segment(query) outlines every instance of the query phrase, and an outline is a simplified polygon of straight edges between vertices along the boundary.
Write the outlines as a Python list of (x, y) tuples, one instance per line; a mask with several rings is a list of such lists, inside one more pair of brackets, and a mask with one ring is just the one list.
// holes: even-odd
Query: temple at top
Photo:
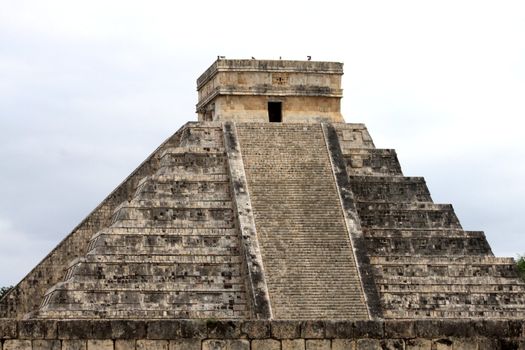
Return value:
[(343, 73), (343, 64), (334, 62), (295, 61), (279, 60), (241, 60), (219, 59), (197, 79), (198, 98), (197, 111), (200, 121), (266, 122), (298, 123), (303, 122), (344, 122), (340, 109), (340, 102), (342, 97), (341, 80)]

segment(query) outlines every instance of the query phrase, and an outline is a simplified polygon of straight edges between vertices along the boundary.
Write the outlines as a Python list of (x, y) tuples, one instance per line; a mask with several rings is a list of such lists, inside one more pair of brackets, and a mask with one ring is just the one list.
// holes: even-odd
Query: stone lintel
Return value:
[(326, 74), (343, 74), (343, 63), (337, 62), (307, 61), (283, 60), (266, 60), (244, 59), (217, 59), (197, 80), (197, 90), (214, 77), (217, 73), (222, 71), (243, 72), (281, 72), (285, 73), (304, 72)]

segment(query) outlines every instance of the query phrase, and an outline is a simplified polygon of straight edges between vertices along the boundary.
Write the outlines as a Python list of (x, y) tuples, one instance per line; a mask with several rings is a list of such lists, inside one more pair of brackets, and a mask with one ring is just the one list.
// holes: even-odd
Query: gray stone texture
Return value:
[(32, 344), (30, 340), (29, 340), (28, 340), (8, 339), (10, 340), (5, 340), (3, 344), (3, 350), (31, 350), (32, 348)]
[[(87, 348), (87, 341), (85, 340), (62, 340), (62, 350), (86, 350)], [(125, 348), (121, 350), (127, 350)]]
[(280, 319), (306, 319), (361, 318), (365, 319), (369, 317), (346, 223), (344, 218), (321, 124), (237, 123), (237, 131), (246, 174), (267, 281), (274, 318)]
[(252, 340), (251, 343), (251, 350), (281, 350), (281, 342), (277, 340), (271, 339), (266, 339), (262, 340)]
[[(87, 343), (87, 350), (113, 350), (114, 348), (114, 344), (113, 340), (105, 340), (97, 339), (95, 340), (88, 340)], [(149, 350), (156, 350), (156, 348), (146, 348)], [(140, 348), (145, 350), (147, 349), (145, 348)]]
[(330, 350), (331, 348), (331, 342), (330, 340), (322, 339), (308, 339), (310, 340), (306, 340), (306, 350)]
[(62, 346), (60, 340), (47, 340), (39, 339), (37, 340), (33, 340), (32, 343), (32, 349), (35, 350), (61, 350)]
[(287, 339), (281, 341), (281, 350), (305, 350), (305, 345), (306, 347), (305, 340), (303, 339)]

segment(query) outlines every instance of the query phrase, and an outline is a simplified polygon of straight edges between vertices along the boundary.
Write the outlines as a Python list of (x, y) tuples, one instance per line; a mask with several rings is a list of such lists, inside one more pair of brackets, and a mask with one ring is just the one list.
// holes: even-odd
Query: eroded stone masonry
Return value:
[(364, 124), (344, 123), (340, 111), (342, 64), (336, 62), (233, 60), (218, 59), (199, 79), (198, 122), (187, 123), (164, 143), (115, 190), (0, 302), (0, 349), (299, 349), (523, 349), (524, 329), (520, 320), (525, 317), (525, 283), (519, 279), (513, 259), (494, 257), (483, 233), (464, 231), (451, 205), (434, 203), (423, 177), (404, 177), (394, 149), (377, 149)]

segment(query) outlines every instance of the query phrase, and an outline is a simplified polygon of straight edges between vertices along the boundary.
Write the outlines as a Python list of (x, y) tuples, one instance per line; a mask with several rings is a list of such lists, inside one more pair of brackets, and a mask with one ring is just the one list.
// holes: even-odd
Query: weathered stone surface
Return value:
[(31, 350), (32, 348), (32, 344), (30, 340), (9, 339), (4, 341), (3, 346), (3, 350)]
[(58, 339), (88, 339), (92, 338), (92, 325), (89, 321), (73, 320), (64, 320), (62, 321), (58, 321), (57, 326)]
[(355, 350), (355, 341), (350, 339), (332, 339), (332, 350)]
[(85, 340), (74, 340), (64, 339), (66, 340), (62, 340), (62, 350), (86, 350), (87, 348), (87, 341)]
[[(87, 343), (87, 350), (113, 350), (114, 348), (114, 344), (113, 340), (105, 340), (97, 339), (95, 340), (88, 340)], [(151, 350), (155, 349), (156, 350), (156, 348), (151, 348)]]
[(415, 339), (410, 339), (406, 340), (405, 345), (405, 349), (408, 350), (431, 350), (432, 345), (432, 341), (428, 339), (417, 338)]
[(10, 319), (0, 319), (0, 339), (10, 339), (17, 338), (18, 334), (17, 324), (16, 320)]
[(169, 348), (169, 342), (166, 340), (137, 340), (136, 345), (136, 349), (139, 350), (168, 350)]
[(270, 323), (269, 321), (245, 321), (242, 325), (241, 330), (243, 334), (247, 337), (251, 339), (261, 339), (270, 337), (271, 332)]
[(206, 325), (207, 325), (207, 329), (208, 337), (212, 338), (225, 339), (238, 338), (241, 334), (241, 322), (235, 321), (208, 321)]
[(218, 339), (212, 339), (210, 340), (205, 340), (202, 344), (202, 350), (250, 350), (250, 342), (247, 340), (236, 340), (226, 339), (222, 340)]
[(130, 340), (120, 339), (116, 339), (114, 344), (115, 350), (135, 350), (136, 348), (136, 340)]
[(180, 339), (176, 340), (170, 340), (169, 345), (169, 350), (201, 350), (201, 343), (202, 343), (201, 339)]
[(57, 322), (50, 320), (41, 321), (33, 320), (24, 320), (18, 322), (18, 337), (21, 339), (57, 339)]
[(321, 338), (325, 338), (326, 334), (325, 329), (325, 322), (323, 321), (306, 321), (302, 323), (301, 328), (301, 337), (307, 339), (318, 338), (323, 339)]
[(330, 340), (316, 339), (309, 339), (311, 340), (306, 340), (306, 350), (330, 350), (331, 348), (331, 342)]
[(379, 340), (373, 339), (358, 339), (356, 342), (356, 350), (382, 350), (381, 344)]
[(38, 339), (32, 341), (32, 349), (35, 350), (61, 350), (61, 341), (59, 340), (50, 340)]
[(259, 340), (252, 340), (251, 343), (251, 350), (281, 350), (281, 342), (277, 340), (271, 339), (263, 339)]
[(273, 338), (280, 339), (292, 339), (299, 338), (301, 334), (301, 325), (299, 322), (289, 321), (273, 321), (271, 324), (271, 334)]
[(286, 339), (281, 341), (281, 345), (282, 349), (280, 350), (305, 350), (305, 345), (306, 347), (305, 340), (303, 339)]

